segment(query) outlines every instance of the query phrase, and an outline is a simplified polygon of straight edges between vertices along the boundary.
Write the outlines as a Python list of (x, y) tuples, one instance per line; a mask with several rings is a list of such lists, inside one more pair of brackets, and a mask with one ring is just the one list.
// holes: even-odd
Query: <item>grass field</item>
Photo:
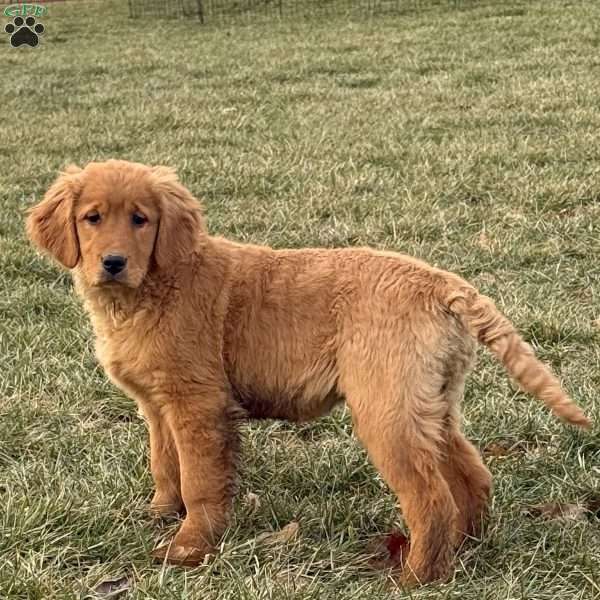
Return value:
[[(90, 326), (72, 292), (69, 276), (36, 255), (23, 238), (23, 214), (41, 195), (64, 164), (116, 157), (176, 166), (184, 183), (204, 202), (211, 232), (279, 247), (369, 245), (406, 252), (463, 275), (492, 297), (561, 376), (573, 397), (598, 419), (600, 374), (600, 113), (598, 106), (600, 67), (600, 2), (549, 0), (456, 8), (449, 4), (374, 20), (259, 23), (254, 27), (207, 28), (177, 20), (128, 20), (125, 2), (85, 1), (50, 5), (43, 44), (37, 49), (2, 46), (2, 118), (0, 139), (0, 599), (82, 599), (106, 579), (127, 577), (129, 589), (120, 599), (367, 599), (570, 600), (600, 598), (600, 519), (592, 512), (559, 519), (530, 516), (527, 507), (556, 502), (584, 505), (600, 495), (599, 430), (583, 435), (559, 424), (537, 403), (514, 390), (502, 370), (483, 352), (467, 388), (464, 408), (466, 433), (487, 453), (496, 486), (484, 539), (467, 544), (451, 582), (406, 592), (395, 588), (387, 573), (370, 568), (369, 547), (386, 531), (403, 526), (392, 496), (353, 437), (348, 413), (342, 410), (313, 424), (252, 423), (244, 426), (241, 492), (219, 556), (208, 565), (185, 571), (150, 564), (149, 550), (172, 534), (178, 523), (156, 524), (145, 514), (152, 488), (147, 459), (147, 432), (133, 404), (109, 383), (94, 361)], [(261, 535), (297, 521), (300, 533), (290, 543), (269, 543)]]

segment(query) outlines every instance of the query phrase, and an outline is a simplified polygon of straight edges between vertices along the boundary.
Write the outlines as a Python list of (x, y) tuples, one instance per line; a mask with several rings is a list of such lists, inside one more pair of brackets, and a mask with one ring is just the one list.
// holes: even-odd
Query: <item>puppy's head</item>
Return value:
[(125, 161), (111, 160), (103, 163), (90, 163), (83, 169), (72, 166), (67, 168), (52, 185), (41, 202), (31, 209), (27, 222), (27, 232), (34, 244), (51, 255), (67, 268), (78, 270), (88, 286), (117, 286), (138, 287), (152, 269), (168, 272), (193, 252), (205, 231), (199, 204), (178, 181), (174, 171), (165, 167), (151, 167)]

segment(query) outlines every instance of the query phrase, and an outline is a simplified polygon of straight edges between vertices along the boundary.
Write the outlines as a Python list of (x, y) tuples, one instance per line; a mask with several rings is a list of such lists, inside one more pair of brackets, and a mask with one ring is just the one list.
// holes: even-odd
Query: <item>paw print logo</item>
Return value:
[(12, 22), (5, 25), (5, 32), (10, 35), (10, 43), (14, 48), (23, 45), (28, 45), (35, 48), (39, 42), (39, 36), (43, 34), (45, 29), (44, 25), (40, 23), (36, 23), (36, 19), (32, 16), (28, 16), (25, 20), (20, 16), (16, 16)]

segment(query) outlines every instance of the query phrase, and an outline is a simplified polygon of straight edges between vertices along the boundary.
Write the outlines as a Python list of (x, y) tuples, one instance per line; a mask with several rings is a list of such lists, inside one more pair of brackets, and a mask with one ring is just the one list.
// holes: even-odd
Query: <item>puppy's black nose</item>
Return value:
[(125, 267), (127, 262), (127, 258), (119, 255), (107, 255), (102, 259), (102, 263), (103, 267), (106, 271), (112, 275), (115, 275), (121, 272)]

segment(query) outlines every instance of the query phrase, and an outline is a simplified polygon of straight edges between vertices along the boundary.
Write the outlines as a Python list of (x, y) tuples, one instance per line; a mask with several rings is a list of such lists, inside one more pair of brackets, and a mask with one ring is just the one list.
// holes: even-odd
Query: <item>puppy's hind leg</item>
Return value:
[(423, 583), (445, 579), (449, 576), (458, 539), (458, 509), (448, 484), (442, 472), (439, 445), (444, 419), (443, 398), (427, 389), (420, 389), (418, 385), (427, 379), (415, 377), (412, 384), (400, 384), (382, 372), (372, 373), (368, 382), (361, 382), (351, 375), (342, 382), (347, 401), (352, 411), (356, 434), (365, 447), (371, 460), (397, 496), (411, 535), (410, 548), (401, 579), (405, 583)]
[(461, 430), (460, 405), (463, 397), (465, 377), (472, 363), (474, 348), (470, 342), (463, 339), (456, 343), (447, 368), (448, 376), (443, 392), (449, 409), (444, 445), (442, 452), (441, 470), (452, 492), (460, 514), (458, 527), (461, 533), (468, 536), (479, 536), (487, 508), (492, 486), (492, 478), (478, 451), (466, 438)]
[(481, 530), (486, 513), (492, 486), (492, 477), (477, 450), (465, 437), (457, 427), (451, 426), (444, 452), (445, 456), (441, 465), (442, 472), (450, 488), (459, 511), (458, 529), (462, 535), (477, 537), (481, 534)]

